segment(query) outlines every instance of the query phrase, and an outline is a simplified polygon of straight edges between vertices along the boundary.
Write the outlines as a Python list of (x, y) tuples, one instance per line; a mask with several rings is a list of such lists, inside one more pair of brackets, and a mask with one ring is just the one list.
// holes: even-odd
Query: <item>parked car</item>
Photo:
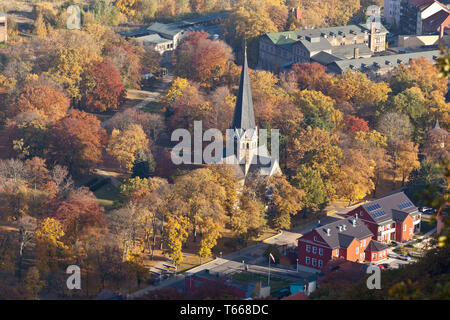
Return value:
[(388, 253), (388, 257), (391, 258), (398, 258), (398, 255), (393, 253)]
[(380, 264), (379, 267), (383, 270), (391, 269), (390, 268), (390, 264), (386, 263), (382, 263), (384, 264)]
[(436, 212), (436, 209), (428, 207), (421, 207), (420, 206), (419, 211), (425, 214), (432, 214)]
[(399, 254), (398, 257), (398, 259), (405, 261), (407, 261), (411, 260), (411, 257), (407, 255), (403, 254)]

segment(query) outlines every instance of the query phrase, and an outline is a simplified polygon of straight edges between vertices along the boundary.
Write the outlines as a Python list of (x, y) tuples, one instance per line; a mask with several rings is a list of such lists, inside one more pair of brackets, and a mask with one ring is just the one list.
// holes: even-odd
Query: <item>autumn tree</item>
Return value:
[(70, 101), (66, 95), (56, 89), (46, 86), (40, 84), (23, 88), (14, 107), (15, 113), (24, 112), (35, 111), (44, 119), (58, 120), (66, 115), (66, 113), (70, 105)]
[(126, 91), (122, 82), (119, 70), (117, 68), (111, 61), (106, 59), (99, 62), (93, 62), (83, 75), (83, 80), (81, 85), (82, 97), (82, 107), (91, 112), (102, 112), (108, 110), (113, 110), (118, 109), (123, 102), (126, 96)]
[(167, 221), (167, 225), (164, 230), (164, 241), (168, 247), (167, 251), (169, 255), (173, 261), (175, 265), (179, 265), (183, 260), (182, 248), (183, 244), (186, 240), (188, 235), (187, 231), (190, 223), (188, 217), (178, 216), (171, 217), (169, 216)]
[[(224, 200), (226, 196), (225, 188), (219, 184), (216, 176), (208, 168), (202, 168), (190, 172), (178, 178), (175, 182), (175, 205), (174, 210), (189, 218), (192, 229), (192, 233), (195, 243), (199, 230), (199, 226), (202, 225), (204, 229), (212, 231), (216, 229), (207, 227), (204, 224), (208, 222), (220, 222), (223, 227), (225, 216), (225, 205)], [(211, 216), (214, 219), (206, 219)]]
[(141, 151), (145, 153), (149, 153), (149, 141), (140, 125), (134, 124), (129, 126), (126, 130), (122, 131), (115, 129), (112, 131), (107, 150), (114, 158), (118, 160), (122, 167), (129, 171), (131, 171), (137, 155)]
[(303, 209), (309, 211), (314, 211), (323, 208), (327, 203), (329, 201), (326, 187), (321, 177), (320, 172), (311, 168), (303, 164), (298, 167), (296, 176), (293, 182), (293, 185), (304, 192), (303, 203)]
[(84, 171), (88, 171), (101, 161), (102, 151), (106, 137), (104, 129), (101, 129), (100, 122), (95, 116), (79, 111), (74, 111), (57, 122), (51, 130), (51, 134), (49, 150), (49, 158), (55, 163), (67, 166), (71, 172), (79, 173)]
[(410, 141), (403, 141), (399, 146), (399, 150), (396, 158), (395, 165), (396, 168), (402, 178), (402, 186), (404, 186), (407, 178), (412, 171), (420, 167), (420, 163), (418, 160), (418, 146)]
[(75, 241), (87, 227), (105, 227), (104, 209), (98, 203), (94, 195), (85, 188), (80, 188), (71, 193), (65, 198), (56, 198), (51, 200), (46, 206), (44, 212), (45, 212), (44, 217), (55, 219), (61, 223), (65, 234), (65, 238), (71, 241)]
[(367, 195), (372, 192), (375, 186), (373, 182), (375, 164), (372, 159), (367, 159), (360, 150), (348, 149), (345, 153), (339, 176), (337, 186), (336, 184), (337, 195), (345, 199), (349, 200), (349, 206), (352, 202), (363, 199)]
[(428, 96), (434, 91), (438, 91), (441, 95), (445, 95), (447, 88), (447, 79), (439, 77), (439, 71), (437, 67), (423, 57), (410, 61), (408, 65), (401, 65), (396, 68), (390, 81), (390, 85), (394, 93), (399, 93), (411, 87), (419, 87), (423, 93)]
[(55, 59), (52, 63), (52, 66), (49, 72), (54, 80), (59, 84), (63, 86), (68, 96), (76, 101), (80, 100), (82, 96), (80, 88), (83, 73), (88, 67), (89, 63), (98, 57), (94, 55), (87, 48), (83, 47), (68, 47), (70, 48), (59, 49)]
[(295, 215), (303, 208), (303, 202), (304, 192), (294, 187), (282, 176), (271, 177), (269, 185), (273, 190), (273, 196), (271, 202), (271, 209), (272, 213), (271, 217), (271, 224), (276, 230), (285, 229), (289, 229), (291, 225), (291, 215)]
[(292, 74), (297, 83), (300, 90), (305, 90), (305, 89), (325, 92), (331, 81), (332, 77), (326, 73), (326, 68), (322, 65), (318, 63), (314, 62), (312, 63), (297, 63), (293, 65), (292, 70), (288, 73)]
[(249, 62), (251, 65), (256, 64), (256, 60), (253, 59), (257, 50), (257, 37), (265, 33), (278, 31), (267, 10), (266, 2), (251, 0), (239, 0), (234, 6), (231, 13), (224, 23), (226, 32), (225, 36), (229, 42), (234, 47), (242, 47), (245, 41), (246, 41), (249, 46)]
[(353, 116), (347, 116), (344, 121), (344, 125), (347, 131), (353, 134), (357, 132), (368, 132), (369, 130), (368, 122), (364, 119)]
[(250, 194), (246, 193), (240, 197), (239, 202), (239, 206), (237, 210), (235, 210), (231, 216), (231, 227), (232, 229), (240, 239), (247, 240), (259, 236), (267, 222), (265, 218), (265, 212), (264, 203), (256, 197), (252, 197)]
[(294, 103), (300, 107), (305, 118), (304, 125), (314, 128), (319, 128), (329, 130), (336, 128), (342, 121), (342, 113), (338, 110), (334, 108), (334, 100), (318, 91), (308, 90), (303, 90), (294, 94)]
[(199, 83), (204, 87), (209, 88), (220, 83), (222, 77), (227, 70), (226, 65), (232, 61), (232, 50), (224, 41), (214, 41), (209, 39), (209, 34), (202, 31), (200, 32), (191, 32), (185, 39), (181, 45), (177, 47), (176, 54), (177, 58), (176, 65), (177, 75), (181, 77), (190, 79)]
[(386, 101), (391, 90), (388, 84), (384, 82), (373, 82), (364, 74), (360, 72), (352, 72), (348, 71), (341, 74), (333, 79), (330, 86), (325, 92), (339, 103), (350, 101), (355, 107), (357, 109), (364, 107), (373, 106), (378, 103)]

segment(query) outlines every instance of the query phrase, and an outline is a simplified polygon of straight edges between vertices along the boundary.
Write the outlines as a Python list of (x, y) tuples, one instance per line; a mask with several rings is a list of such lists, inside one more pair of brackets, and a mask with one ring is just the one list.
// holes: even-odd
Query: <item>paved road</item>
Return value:
[[(249, 272), (257, 273), (267, 275), (268, 273), (268, 261), (263, 256), (264, 251), (269, 244), (286, 245), (297, 245), (297, 239), (306, 233), (310, 231), (317, 225), (318, 221), (314, 221), (290, 231), (284, 231), (257, 244), (237, 251), (225, 256), (191, 269), (184, 273), (173, 278), (162, 281), (159, 285), (145, 288), (131, 295), (130, 297), (137, 297), (156, 289), (170, 287), (180, 289), (184, 289), (184, 280), (186, 275), (199, 272), (207, 269), (212, 273), (230, 274), (244, 270), (244, 263), (246, 264)], [(303, 271), (298, 272), (290, 267), (277, 266), (271, 268), (271, 274), (278, 277), (293, 281), (297, 281), (301, 278), (313, 275), (311, 272)], [(332, 222), (342, 217), (338, 215), (321, 218), (320, 224), (324, 224)], [(352, 209), (352, 206), (346, 210), (348, 211)]]

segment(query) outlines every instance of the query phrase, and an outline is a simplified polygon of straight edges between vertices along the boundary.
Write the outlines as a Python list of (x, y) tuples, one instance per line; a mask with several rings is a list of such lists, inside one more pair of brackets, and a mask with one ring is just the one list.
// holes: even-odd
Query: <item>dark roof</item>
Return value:
[(387, 249), (388, 247), (386, 244), (373, 240), (372, 239), (366, 249), (366, 251), (373, 252), (378, 252)]
[(244, 59), (244, 63), (242, 69), (239, 90), (236, 103), (233, 120), (231, 128), (234, 129), (245, 129), (243, 130), (251, 129), (256, 127), (255, 122), (250, 81), (248, 69), (247, 56), (246, 50), (245, 49)]
[(409, 63), (411, 59), (417, 59), (423, 57), (429, 61), (434, 63), (434, 60), (440, 56), (440, 50), (433, 50), (429, 51), (424, 51), (411, 53), (401, 54), (388, 55), (384, 56), (376, 56), (368, 58), (350, 59), (342, 60), (333, 62), (332, 65), (336, 65), (336, 66), (342, 73), (348, 69), (355, 71), (365, 71), (371, 68), (392, 68), (397, 66), (401, 64), (405, 64)]
[(332, 54), (328, 53), (324, 51), (322, 51), (318, 53), (311, 57), (311, 60), (315, 61), (323, 65), (327, 65), (335, 61), (342, 60), (342, 59)]
[[(347, 248), (353, 240), (355, 238), (361, 240), (371, 236), (373, 236), (373, 234), (367, 227), (364, 223), (357, 219), (356, 219), (354, 227), (352, 223), (352, 219), (343, 219), (321, 226), (317, 227), (314, 229), (324, 240), (332, 249), (337, 248)], [(343, 228), (339, 232), (339, 226), (345, 226), (345, 231)], [(326, 229), (330, 229), (330, 235), (328, 235)]]
[(367, 56), (372, 56), (372, 52), (369, 47), (365, 44), (351, 44), (353, 45), (337, 46), (333, 47), (332, 50), (332, 54), (336, 56), (344, 59), (348, 59), (354, 57), (354, 54), (355, 48), (359, 48), (359, 55), (360, 57)]
[[(440, 10), (422, 21), (424, 31), (438, 31), (438, 28), (442, 25), (443, 25), (445, 21), (449, 18), (450, 14), (450, 13), (445, 10)], [(448, 27), (448, 21), (444, 26), (444, 27)]]
[(368, 202), (362, 205), (362, 206), (377, 223), (380, 223), (392, 220), (397, 221), (403, 221), (407, 215), (418, 211), (417, 207), (413, 204), (411, 200), (406, 196), (404, 192), (399, 192), (384, 197), (379, 199)]

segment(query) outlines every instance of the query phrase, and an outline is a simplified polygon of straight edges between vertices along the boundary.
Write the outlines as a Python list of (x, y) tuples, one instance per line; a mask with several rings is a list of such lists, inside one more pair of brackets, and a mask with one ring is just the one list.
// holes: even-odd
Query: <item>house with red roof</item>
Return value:
[(430, 28), (435, 28), (435, 32), (440, 31), (440, 26), (445, 25), (447, 17), (445, 17), (445, 13), (448, 11), (445, 5), (435, 0), (401, 0), (400, 17), (400, 25), (404, 34), (408, 34), (421, 35)]

